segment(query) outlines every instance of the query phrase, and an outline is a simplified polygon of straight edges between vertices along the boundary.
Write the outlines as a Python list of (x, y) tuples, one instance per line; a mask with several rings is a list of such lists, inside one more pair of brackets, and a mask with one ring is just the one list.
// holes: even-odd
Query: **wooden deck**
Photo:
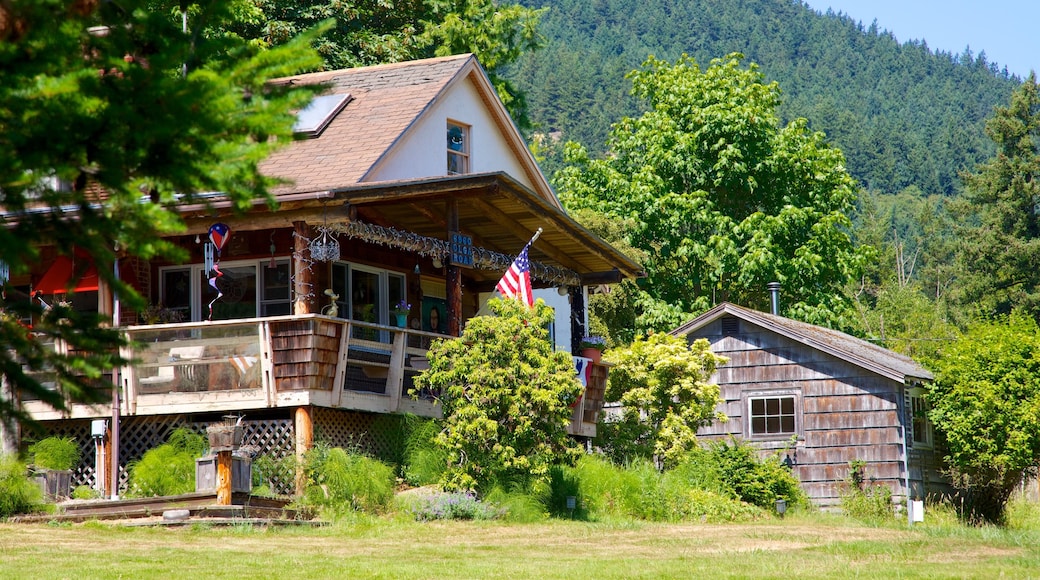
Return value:
[[(441, 409), (431, 392), (414, 399), (410, 394), (414, 377), (427, 367), (426, 352), (433, 341), (453, 338), (433, 333), (311, 314), (242, 320), (129, 327), (125, 329), (135, 346), (122, 354), (135, 363), (117, 370), (121, 416), (138, 416), (247, 411), (255, 409), (312, 406), (382, 413), (406, 413), (429, 417), (441, 417)], [(593, 436), (606, 382), (607, 366), (594, 364), (585, 394), (576, 406), (569, 431), (574, 435)], [(111, 417), (111, 406), (75, 405), (64, 415), (37, 401), (23, 401), (24, 408), (38, 421)]]

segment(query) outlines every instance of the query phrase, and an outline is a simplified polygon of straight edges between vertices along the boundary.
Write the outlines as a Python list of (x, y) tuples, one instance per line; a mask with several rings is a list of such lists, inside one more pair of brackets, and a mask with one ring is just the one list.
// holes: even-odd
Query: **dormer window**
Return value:
[(352, 98), (350, 94), (332, 94), (314, 97), (308, 106), (298, 112), (296, 121), (292, 129), (295, 134), (310, 138), (318, 137)]
[(449, 175), (465, 174), (469, 172), (469, 127), (449, 121), (447, 125), (447, 171)]

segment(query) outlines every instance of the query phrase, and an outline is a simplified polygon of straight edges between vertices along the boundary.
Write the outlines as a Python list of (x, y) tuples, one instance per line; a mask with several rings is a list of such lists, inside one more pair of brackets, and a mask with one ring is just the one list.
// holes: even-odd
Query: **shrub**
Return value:
[(496, 506), (490, 503), (480, 501), (473, 492), (445, 492), (424, 490), (424, 493), (417, 493), (405, 500), (407, 512), (413, 515), (417, 521), (449, 520), (489, 520), (502, 518), (506, 512), (504, 508)]
[(447, 469), (447, 451), (436, 443), (435, 439), (441, 430), (440, 422), (430, 419), (420, 419), (416, 417), (410, 417), (408, 421), (408, 431), (405, 439), (402, 472), (403, 477), (410, 485), (419, 486), (428, 485), (439, 481)]
[(171, 433), (168, 442), (146, 452), (140, 460), (131, 463), (129, 467), (129, 480), (127, 496), (142, 497), (176, 495), (193, 492), (195, 488), (195, 459), (202, 456), (208, 447), (205, 437), (186, 428), (178, 428)]
[(370, 512), (385, 512), (393, 500), (395, 480), (393, 469), (385, 463), (357, 453), (350, 453), (340, 448), (317, 445), (308, 453), (306, 468), (308, 480), (311, 484), (306, 491), (304, 503), (329, 508), (334, 512), (346, 508)]
[(87, 485), (79, 485), (73, 491), (71, 497), (78, 500), (88, 500), (101, 498), (101, 492)]
[(578, 482), (579, 491), (578, 498), (587, 517), (593, 519), (609, 516), (637, 516), (639, 512), (642, 479), (635, 472), (649, 465), (646, 461), (635, 460), (629, 469), (620, 468), (601, 456), (586, 455), (579, 460), (573, 470)]
[(62, 471), (74, 469), (80, 459), (80, 450), (74, 438), (51, 436), (32, 444), (28, 449), (31, 458), (31, 462), (34, 467), (42, 469)]
[(738, 440), (727, 442), (723, 441), (711, 443), (705, 450), (691, 452), (687, 457), (686, 461), (708, 461), (715, 465), (723, 485), (730, 490), (736, 498), (767, 510), (773, 510), (777, 499), (785, 499), (789, 506), (807, 504), (807, 498), (800, 488), (797, 478), (782, 464), (778, 455), (772, 455), (763, 459), (758, 449), (749, 443)]
[(39, 487), (26, 476), (26, 466), (15, 457), (0, 455), (0, 518), (5, 518), (18, 514), (30, 513), (42, 509), (43, 505), (43, 493)]
[(892, 518), (894, 513), (891, 501), (891, 491), (886, 485), (867, 485), (865, 472), (866, 462), (862, 460), (853, 460), (849, 462), (850, 471), (841, 494), (841, 503), (843, 514), (856, 519), (877, 523)]

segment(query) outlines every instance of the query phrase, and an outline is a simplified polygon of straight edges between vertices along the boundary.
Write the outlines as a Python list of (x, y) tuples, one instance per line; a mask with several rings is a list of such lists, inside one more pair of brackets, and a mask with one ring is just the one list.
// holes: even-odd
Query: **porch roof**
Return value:
[[(609, 283), (644, 275), (639, 265), (573, 220), (562, 210), (504, 173), (489, 173), (354, 185), (332, 190), (301, 194), (290, 198), (283, 197), (280, 208), (273, 212), (265, 205), (258, 205), (246, 215), (234, 215), (227, 204), (215, 203), (182, 209), (191, 234), (205, 232), (217, 214), (236, 231), (262, 230), (289, 227), (297, 220), (320, 226), (326, 220), (330, 225), (347, 223), (352, 219), (440, 240), (448, 240), (450, 205), (457, 205), (459, 232), (472, 237), (473, 246), (508, 255), (516, 255), (540, 226), (544, 231), (530, 250), (530, 260), (574, 271), (581, 276), (583, 284)], [(469, 275), (479, 280), (496, 282), (502, 272), (470, 270)]]

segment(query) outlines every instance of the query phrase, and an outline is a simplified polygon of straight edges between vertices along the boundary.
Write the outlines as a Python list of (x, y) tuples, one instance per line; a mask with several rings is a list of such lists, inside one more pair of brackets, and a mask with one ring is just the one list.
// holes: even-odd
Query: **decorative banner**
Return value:
[(219, 263), (213, 265), (211, 274), (209, 278), (209, 285), (217, 292), (217, 296), (209, 303), (208, 307), (209, 311), (208, 320), (212, 322), (213, 310), (213, 304), (223, 296), (223, 294), (218, 286), (217, 280), (224, 275), (219, 271)]
[(231, 237), (231, 230), (229, 226), (223, 223), (216, 223), (209, 227), (209, 238), (215, 247), (217, 256), (219, 258), (221, 251)]
[(204, 250), (205, 266), (210, 286), (216, 291), (217, 295), (208, 305), (208, 320), (212, 322), (213, 310), (213, 304), (224, 295), (218, 285), (218, 279), (223, 276), (219, 268), (219, 259), (223, 248), (231, 238), (231, 230), (229, 226), (223, 223), (215, 223), (209, 227), (209, 235), (210, 243), (206, 244)]

